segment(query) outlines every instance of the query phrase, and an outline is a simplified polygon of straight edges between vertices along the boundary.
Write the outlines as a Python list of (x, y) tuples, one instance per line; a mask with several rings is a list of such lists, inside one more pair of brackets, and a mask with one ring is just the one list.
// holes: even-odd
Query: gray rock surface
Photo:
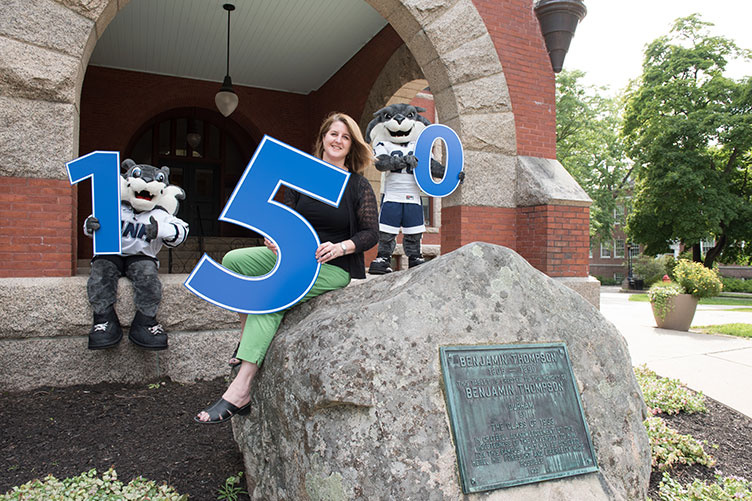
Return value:
[(234, 432), (244, 456), (251, 499), (278, 500), (337, 500), (341, 499), (454, 500), (463, 498), (443, 390), (438, 348), (443, 345), (512, 344), (563, 342), (567, 345), (600, 468), (599, 472), (493, 491), (476, 496), (483, 499), (560, 499), (583, 500), (646, 499), (650, 468), (650, 452), (643, 421), (646, 412), (623, 337), (597, 310), (578, 294), (537, 271), (513, 251), (496, 245), (473, 243), (413, 269), (381, 277), (325, 295), (292, 310), (282, 324), (252, 390), (251, 414), (233, 419)]

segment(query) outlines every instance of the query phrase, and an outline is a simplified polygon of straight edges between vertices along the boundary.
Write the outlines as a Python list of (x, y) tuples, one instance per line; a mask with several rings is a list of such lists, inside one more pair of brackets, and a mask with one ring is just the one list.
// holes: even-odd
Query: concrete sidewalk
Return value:
[[(659, 329), (655, 325), (650, 305), (646, 302), (629, 302), (629, 294), (620, 292), (618, 287), (601, 287), (601, 313), (617, 327), (627, 341), (634, 366), (645, 364), (661, 376), (679, 379), (688, 386), (752, 418), (752, 339), (715, 335)], [(742, 312), (728, 311), (735, 307), (699, 305), (692, 326), (699, 326), (729, 323), (752, 323), (752, 312)]]

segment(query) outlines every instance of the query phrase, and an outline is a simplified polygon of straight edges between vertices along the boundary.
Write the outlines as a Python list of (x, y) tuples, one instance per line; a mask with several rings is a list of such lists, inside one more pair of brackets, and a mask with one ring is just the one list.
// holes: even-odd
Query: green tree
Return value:
[(593, 201), (591, 208), (590, 229), (591, 242), (597, 243), (612, 240), (615, 221), (615, 209), (619, 206), (623, 207), (629, 203), (624, 194), (629, 187), (630, 163), (624, 153), (623, 143), (619, 133), (621, 103), (616, 99), (604, 95), (604, 89), (584, 85), (580, 80), (585, 76), (581, 70), (561, 71), (557, 77), (557, 157), (560, 162), (585, 190)]
[(697, 14), (676, 21), (669, 35), (660, 37), (646, 47), (642, 75), (627, 97), (623, 131), (630, 157), (637, 163), (635, 191), (627, 227), (629, 233), (637, 241), (646, 245), (645, 253), (654, 254), (668, 251), (670, 243), (679, 241), (693, 248), (694, 260), (701, 261), (699, 242), (709, 237), (716, 239), (716, 246), (707, 253), (704, 264), (710, 268), (717, 257), (728, 259), (744, 251), (742, 241), (752, 242), (752, 79), (733, 80), (724, 76), (727, 62), (734, 57), (750, 57), (725, 37), (710, 35), (707, 28), (713, 24), (702, 22)]

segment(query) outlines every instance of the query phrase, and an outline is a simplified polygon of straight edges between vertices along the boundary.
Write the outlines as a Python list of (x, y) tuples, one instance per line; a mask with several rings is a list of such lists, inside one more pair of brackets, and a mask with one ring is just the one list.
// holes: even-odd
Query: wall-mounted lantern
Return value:
[(578, 24), (586, 15), (587, 10), (582, 0), (538, 0), (535, 5), (534, 10), (539, 21), (554, 72), (558, 73), (562, 70), (563, 62)]

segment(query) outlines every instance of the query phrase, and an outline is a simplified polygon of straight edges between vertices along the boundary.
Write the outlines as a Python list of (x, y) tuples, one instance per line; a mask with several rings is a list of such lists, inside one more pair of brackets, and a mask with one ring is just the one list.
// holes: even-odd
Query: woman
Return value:
[[(306, 301), (325, 292), (345, 287), (352, 278), (366, 278), (363, 252), (376, 245), (378, 238), (378, 212), (375, 196), (369, 183), (362, 175), (373, 160), (371, 148), (365, 142), (355, 121), (347, 115), (333, 112), (321, 125), (314, 148), (314, 156), (351, 173), (340, 206), (335, 208), (290, 189), (285, 190), (285, 204), (297, 211), (312, 225), (322, 243), (315, 251), (315, 258), (321, 265), (320, 272), (312, 288), (300, 302)], [(284, 311), (257, 315), (241, 315), (242, 335), (235, 357), (240, 360), (240, 366), (236, 377), (219, 400), (193, 418), (199, 423), (210, 424), (228, 421), (234, 414), (244, 414), (249, 411), (251, 382), (262, 364), (264, 356), (284, 315)], [(265, 238), (265, 246), (233, 250), (224, 257), (222, 265), (237, 273), (249, 276), (261, 276), (271, 271), (276, 261), (276, 246)]]

